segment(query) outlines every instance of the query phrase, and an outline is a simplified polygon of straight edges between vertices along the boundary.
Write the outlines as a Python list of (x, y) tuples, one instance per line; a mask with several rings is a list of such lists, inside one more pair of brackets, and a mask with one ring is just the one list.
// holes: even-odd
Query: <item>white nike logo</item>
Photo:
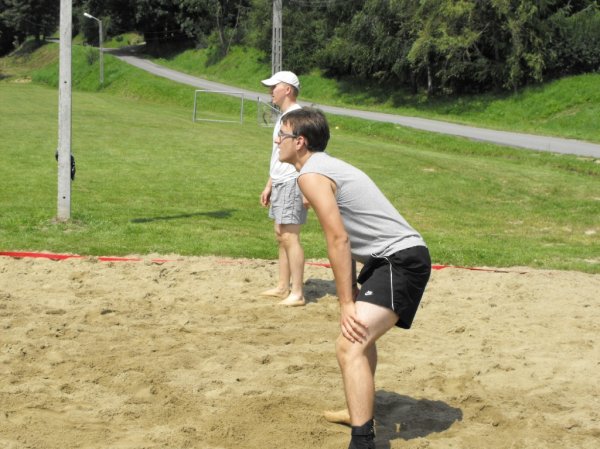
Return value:
[(371, 291), (367, 291), (365, 294), (365, 296), (370, 296), (374, 293)]

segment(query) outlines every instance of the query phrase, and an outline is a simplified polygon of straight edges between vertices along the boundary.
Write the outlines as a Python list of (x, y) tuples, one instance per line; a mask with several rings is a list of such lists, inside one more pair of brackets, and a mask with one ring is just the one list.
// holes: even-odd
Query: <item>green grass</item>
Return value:
[(113, 37), (103, 42), (103, 48), (120, 48), (133, 45), (138, 45), (144, 42), (143, 36), (138, 33), (132, 32), (128, 33), (124, 33)]
[(203, 75), (207, 79), (218, 81), (235, 86), (252, 90), (261, 90), (265, 89), (260, 85), (260, 80), (270, 77), (270, 62), (266, 63), (263, 54), (252, 48), (233, 47), (229, 54), (226, 58), (213, 61), (213, 55), (210, 49), (198, 50), (189, 50), (174, 54), (169, 57), (153, 58), (157, 63), (174, 68), (183, 72), (195, 75)]
[[(564, 137), (600, 142), (600, 126), (598, 126), (600, 114), (600, 73), (569, 77), (542, 85), (523, 89), (516, 94), (476, 95), (455, 98), (427, 100), (423, 95), (413, 95), (387, 86), (327, 78), (317, 71), (300, 76), (302, 86), (301, 99), (327, 105), (346, 106), (412, 116), (418, 116), (498, 129)], [(236, 47), (226, 57), (211, 63), (210, 50), (188, 50), (166, 58), (157, 58), (156, 62), (187, 73), (245, 88), (257, 90), (261, 89), (260, 80), (270, 76), (270, 61), (261, 53), (256, 50)]]
[(0, 84), (3, 116), (9, 116), (2, 145), (3, 160), (14, 160), (14, 165), (3, 164), (0, 183), (3, 194), (0, 204), (4, 211), (0, 220), (5, 248), (78, 252), (84, 254), (172, 253), (191, 254), (231, 254), (264, 257), (272, 255), (264, 241), (270, 234), (264, 231), (270, 227), (258, 205), (261, 184), (266, 182), (267, 152), (261, 151), (257, 160), (241, 164), (235, 151), (243, 139), (255, 148), (264, 148), (269, 139), (269, 130), (251, 125), (191, 123), (191, 110), (183, 107), (85, 92), (75, 92), (73, 96), (73, 147), (78, 169), (72, 192), (72, 224), (53, 224), (56, 208), (57, 167), (54, 159), (57, 99), (55, 90), (28, 84)]
[[(57, 90), (37, 83), (55, 83), (55, 67), (31, 70), (32, 83), (14, 82), (27, 78), (12, 76), (0, 82), (0, 109), (2, 137), (0, 144), (0, 250), (23, 250), (68, 252), (91, 255), (168, 254), (277, 258), (272, 226), (258, 200), (267, 177), (271, 129), (257, 126), (253, 109), (248, 106), (244, 125), (191, 121), (193, 89), (151, 76), (110, 57), (106, 57), (107, 85), (101, 90), (97, 84), (97, 63), (88, 66), (85, 55), (75, 51), (74, 66), (73, 119), (73, 148), (79, 173), (72, 187), (72, 220), (67, 223), (55, 223), (57, 170), (54, 154), (57, 138)], [(329, 152), (361, 168), (373, 177), (389, 198), (427, 240), (435, 263), (469, 266), (523, 266), (578, 270), (600, 274), (600, 165), (592, 159), (505, 148), (383, 124), (330, 116), (332, 135)], [(307, 258), (326, 257), (324, 241), (313, 213), (302, 233)], [(215, 117), (236, 112), (236, 100), (222, 100), (208, 106)], [(28, 62), (39, 67), (37, 58), (50, 59), (44, 50)], [(4, 65), (10, 73), (14, 60)]]

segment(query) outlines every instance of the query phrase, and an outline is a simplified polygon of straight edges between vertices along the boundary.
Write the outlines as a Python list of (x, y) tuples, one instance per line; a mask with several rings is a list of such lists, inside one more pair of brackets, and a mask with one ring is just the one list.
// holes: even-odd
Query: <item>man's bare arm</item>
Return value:
[(353, 287), (356, 281), (354, 263), (351, 256), (350, 244), (335, 197), (335, 185), (332, 180), (320, 174), (308, 173), (299, 177), (298, 182), (304, 196), (308, 199), (316, 213), (326, 237), (329, 258), (335, 278), (336, 287), (341, 309), (341, 326), (343, 335), (352, 342), (363, 341), (365, 335), (366, 327), (356, 316)]

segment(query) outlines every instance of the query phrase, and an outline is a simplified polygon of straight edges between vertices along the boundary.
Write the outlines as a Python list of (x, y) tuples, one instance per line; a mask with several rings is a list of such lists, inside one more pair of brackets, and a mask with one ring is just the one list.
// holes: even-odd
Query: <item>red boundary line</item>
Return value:
[[(80, 259), (86, 257), (81, 255), (71, 254), (37, 253), (38, 252), (4, 252), (0, 251), (0, 256), (3, 256), (17, 258), (43, 258), (53, 260), (64, 260), (73, 258)], [(505, 270), (480, 268), (445, 265), (432, 265), (432, 269), (437, 271), (448, 268), (464, 269), (474, 271), (479, 271), (501, 273), (509, 273), (513, 271)], [(117, 257), (105, 256), (101, 256), (96, 259), (106, 262), (137, 262), (144, 260), (141, 258)], [(331, 264), (327, 263), (310, 262), (306, 262), (307, 265), (331, 268)], [(158, 263), (170, 262), (175, 260), (161, 259), (151, 259), (151, 262)], [(527, 272), (516, 272), (520, 274), (524, 274)]]
[[(87, 256), (83, 256), (74, 254), (60, 254), (48, 253), (26, 252), (0, 252), (0, 256), (4, 256), (16, 258), (44, 258), (52, 260), (64, 260), (74, 258), (78, 260)], [(101, 256), (96, 258), (101, 261), (110, 262), (119, 262), (142, 261), (144, 260), (141, 258), (115, 257), (109, 256)], [(151, 259), (152, 262), (161, 263), (171, 261), (166, 259)]]

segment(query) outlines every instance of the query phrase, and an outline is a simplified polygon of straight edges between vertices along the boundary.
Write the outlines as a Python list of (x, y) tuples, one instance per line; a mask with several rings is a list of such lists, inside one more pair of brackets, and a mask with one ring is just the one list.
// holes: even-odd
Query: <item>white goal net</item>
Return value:
[(257, 122), (259, 126), (272, 127), (274, 126), (280, 113), (279, 109), (271, 103), (264, 102), (258, 97), (257, 106)]

